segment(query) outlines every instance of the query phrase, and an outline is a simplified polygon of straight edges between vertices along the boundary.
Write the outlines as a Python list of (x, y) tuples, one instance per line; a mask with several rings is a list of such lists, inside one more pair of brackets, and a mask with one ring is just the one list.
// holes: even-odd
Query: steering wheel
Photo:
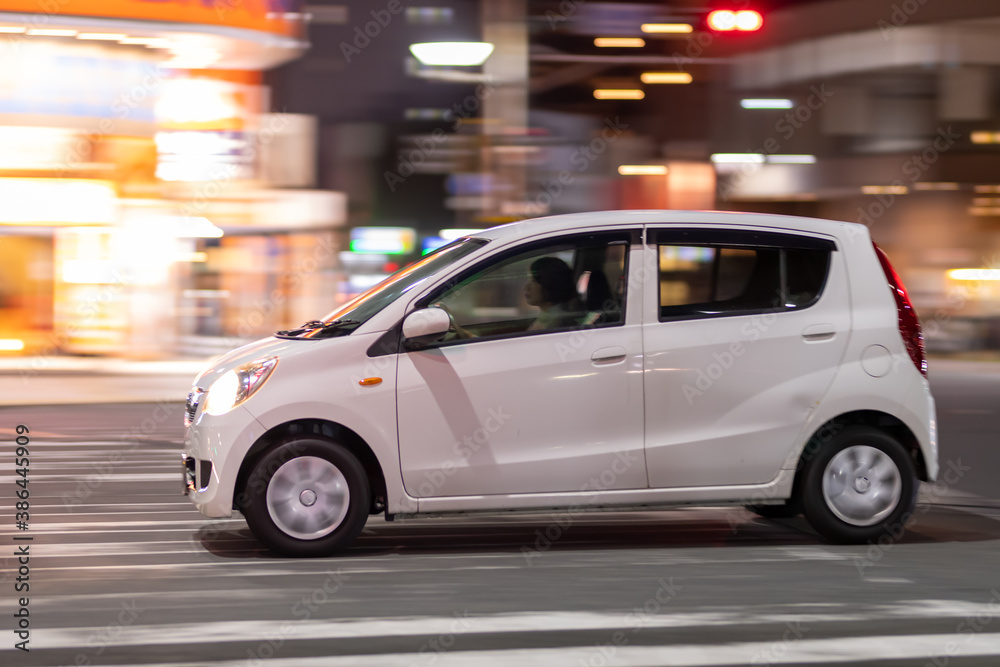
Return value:
[(441, 309), (448, 315), (450, 324), (449, 330), (441, 340), (449, 340), (471, 338), (475, 335), (458, 325), (451, 310), (442, 303), (439, 302), (432, 305)]

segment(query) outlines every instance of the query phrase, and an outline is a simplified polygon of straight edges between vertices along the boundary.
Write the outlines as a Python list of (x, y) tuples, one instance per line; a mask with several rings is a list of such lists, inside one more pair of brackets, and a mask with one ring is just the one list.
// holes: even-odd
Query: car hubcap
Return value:
[(902, 491), (902, 479), (898, 468), (893, 460), (885, 452), (873, 447), (861, 445), (846, 448), (835, 455), (826, 467), (823, 478), (823, 494), (826, 504), (836, 516), (847, 523), (857, 526), (869, 526), (881, 521), (897, 507)]
[(283, 464), (274, 474), (269, 482), (266, 494), (266, 504), (270, 517), (281, 531), (290, 536), (300, 539), (317, 539), (334, 531), (346, 517), (350, 501), (350, 491), (345, 476), (332, 462), (317, 457), (306, 456), (296, 458)]

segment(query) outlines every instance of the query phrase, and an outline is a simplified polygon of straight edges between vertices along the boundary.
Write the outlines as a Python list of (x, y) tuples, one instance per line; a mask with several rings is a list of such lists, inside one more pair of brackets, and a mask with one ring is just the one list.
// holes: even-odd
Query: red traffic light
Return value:
[(709, 28), (716, 31), (738, 31), (749, 32), (759, 30), (763, 24), (763, 19), (760, 13), (752, 10), (741, 10), (737, 11), (727, 10), (717, 10), (710, 13), (707, 20)]

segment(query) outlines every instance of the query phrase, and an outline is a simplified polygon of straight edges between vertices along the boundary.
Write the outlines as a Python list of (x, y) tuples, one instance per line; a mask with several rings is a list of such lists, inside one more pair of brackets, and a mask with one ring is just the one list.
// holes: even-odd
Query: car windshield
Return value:
[(367, 321), (396, 299), (439, 271), (475, 251), (487, 243), (485, 239), (465, 237), (436, 250), (414, 263), (401, 269), (320, 320), (311, 321), (298, 328), (277, 333), (278, 337), (295, 338), (323, 338), (346, 335)]

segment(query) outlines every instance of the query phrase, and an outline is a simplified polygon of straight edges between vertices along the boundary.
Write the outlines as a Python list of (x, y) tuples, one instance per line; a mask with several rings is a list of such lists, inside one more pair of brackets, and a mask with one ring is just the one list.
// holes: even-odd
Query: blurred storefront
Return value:
[(306, 47), (298, 3), (288, 0), (189, 2), (182, 0), (0, 0), (0, 275), (0, 354), (108, 354), (149, 357), (180, 352), (207, 353), (328, 312), (335, 304), (340, 229), (346, 221), (346, 198), (342, 193), (315, 190), (315, 123), (304, 115), (272, 114), (262, 72), (300, 56)]

